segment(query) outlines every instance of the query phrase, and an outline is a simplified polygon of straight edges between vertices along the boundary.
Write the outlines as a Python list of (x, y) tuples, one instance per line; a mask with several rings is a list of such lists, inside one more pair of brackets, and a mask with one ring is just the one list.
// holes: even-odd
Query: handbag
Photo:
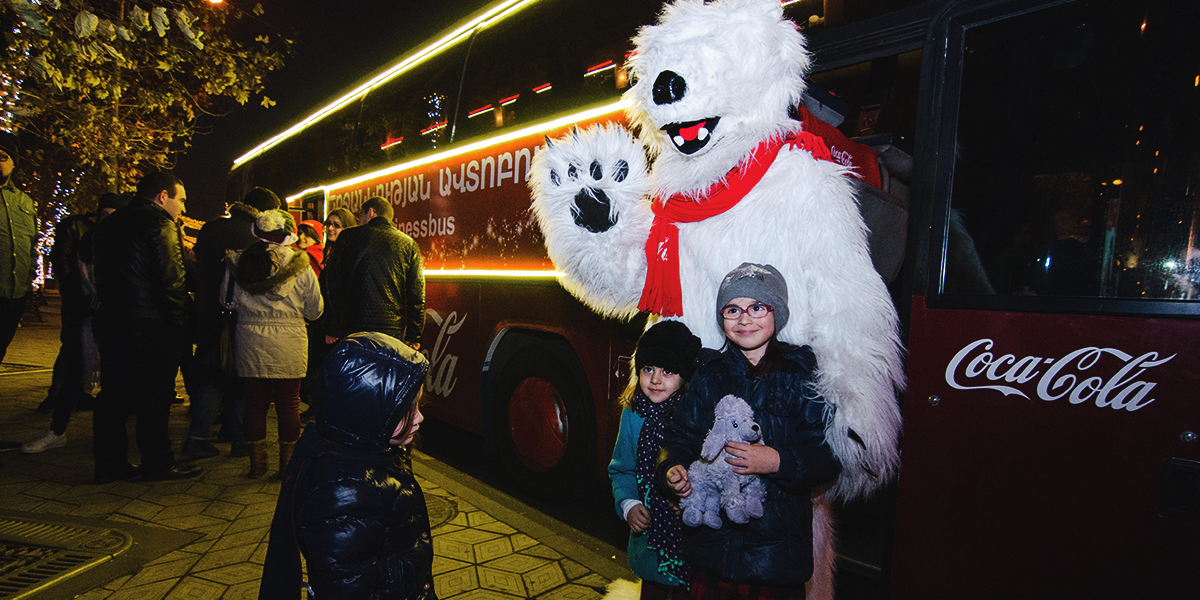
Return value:
[(233, 281), (228, 281), (229, 275), (227, 270), (227, 289), (221, 313), (221, 319), (216, 351), (216, 366), (219, 376), (228, 379), (237, 379), (235, 351), (235, 339), (238, 316), (236, 311), (228, 307), (232, 300), (235, 285)]
[(195, 356), (198, 372), (218, 383), (236, 380), (236, 360), (234, 352), (237, 318), (237, 312), (227, 306), (232, 302), (234, 287), (227, 270), (224, 277), (227, 288), (221, 310), (213, 325), (213, 329), (203, 332), (203, 339), (197, 345)]

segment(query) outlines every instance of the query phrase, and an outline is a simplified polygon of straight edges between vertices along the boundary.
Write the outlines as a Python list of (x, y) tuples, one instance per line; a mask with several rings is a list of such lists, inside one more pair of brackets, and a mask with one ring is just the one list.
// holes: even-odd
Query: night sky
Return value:
[(294, 40), (291, 55), (284, 57), (285, 67), (270, 74), (265, 94), (277, 103), (271, 108), (260, 107), (261, 95), (251, 99), (246, 106), (224, 117), (202, 117), (198, 123), (200, 131), (187, 153), (178, 157), (175, 172), (187, 187), (189, 216), (207, 221), (223, 213), (225, 178), (235, 158), (304, 117), (437, 34), (488, 4), (490, 0), (461, 0), (454, 2), (431, 0), (390, 0), (383, 2), (322, 2), (315, 0), (259, 0), (266, 12), (258, 18), (248, 14), (256, 0), (226, 0), (229, 9), (245, 11), (244, 19), (257, 19), (263, 23), (256, 28), (273, 38), (282, 35)]

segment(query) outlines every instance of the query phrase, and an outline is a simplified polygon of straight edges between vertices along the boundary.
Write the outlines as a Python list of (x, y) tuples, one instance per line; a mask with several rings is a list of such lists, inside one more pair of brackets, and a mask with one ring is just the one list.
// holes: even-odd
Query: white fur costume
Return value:
[[(745, 159), (763, 140), (801, 130), (787, 111), (800, 102), (809, 61), (804, 38), (784, 16), (779, 0), (678, 0), (666, 6), (657, 25), (642, 28), (634, 39), (636, 50), (629, 62), (637, 81), (625, 94), (632, 103), (627, 115), (640, 134), (640, 142), (619, 126), (598, 127), (558, 139), (536, 155), (533, 168), (534, 213), (545, 236), (550, 257), (563, 274), (563, 285), (598, 313), (625, 318), (636, 314), (647, 272), (645, 247), (653, 219), (651, 200), (683, 193), (695, 199)], [(679, 223), (679, 276), (682, 288), (682, 321), (710, 348), (720, 348), (725, 342), (714, 302), (722, 276), (743, 262), (771, 264), (783, 274), (788, 284), (790, 320), (778, 337), (787, 343), (812, 345), (818, 361), (820, 390), (833, 411), (827, 441), (843, 465), (843, 473), (826, 493), (844, 499), (868, 495), (896, 475), (900, 415), (894, 394), (904, 386), (896, 310), (868, 254), (867, 235), (846, 169), (786, 144), (757, 185), (733, 208), (695, 223)], [(832, 598), (833, 537), (826, 497), (817, 496), (814, 524), (815, 574), (811, 583), (814, 598)], [(678, 132), (681, 125), (692, 125), (693, 142)], [(648, 171), (646, 154), (654, 158), (653, 171)]]

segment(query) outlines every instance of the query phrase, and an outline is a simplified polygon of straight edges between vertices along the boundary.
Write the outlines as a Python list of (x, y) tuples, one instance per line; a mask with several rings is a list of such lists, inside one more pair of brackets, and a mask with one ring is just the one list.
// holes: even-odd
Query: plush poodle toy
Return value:
[(725, 342), (714, 305), (723, 275), (745, 261), (772, 265), (780, 270), (789, 284), (791, 322), (778, 334), (781, 341), (812, 346), (819, 364), (818, 387), (830, 407), (826, 437), (844, 470), (829, 490), (816, 493), (814, 598), (831, 597), (833, 538), (827, 500), (868, 495), (893, 478), (897, 469), (900, 420), (896, 393), (904, 387), (897, 315), (885, 285), (873, 267), (849, 169), (829, 160), (827, 145), (788, 113), (800, 103), (810, 62), (803, 35), (784, 17), (779, 0), (677, 0), (665, 6), (657, 24), (642, 28), (634, 39), (635, 51), (627, 64), (637, 81), (626, 93), (628, 119), (640, 137), (617, 125), (600, 126), (555, 140), (536, 154), (532, 176), (533, 210), (564, 286), (594, 310), (606, 316), (629, 317), (641, 310), (682, 321), (712, 349)]
[(744, 400), (732, 395), (727, 395), (719, 401), (715, 409), (714, 425), (703, 442), (700, 459), (693, 462), (688, 469), (689, 479), (692, 485), (692, 494), (681, 500), (685, 525), (696, 527), (702, 523), (714, 529), (721, 528), (720, 510), (724, 509), (730, 521), (741, 524), (762, 516), (765, 486), (759, 476), (735, 473), (724, 459), (731, 455), (723, 449), (729, 440), (753, 444), (761, 440), (761, 431), (754, 419), (753, 410)]

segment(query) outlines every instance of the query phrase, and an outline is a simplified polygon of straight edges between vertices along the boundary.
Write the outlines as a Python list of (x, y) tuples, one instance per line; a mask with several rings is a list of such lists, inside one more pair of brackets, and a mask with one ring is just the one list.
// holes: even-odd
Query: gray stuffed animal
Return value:
[(742, 399), (728, 394), (720, 400), (715, 408), (715, 421), (701, 448), (701, 458), (693, 462), (687, 470), (693, 493), (681, 501), (684, 524), (696, 528), (702, 523), (714, 529), (722, 527), (720, 512), (723, 508), (730, 521), (741, 524), (762, 516), (765, 485), (757, 475), (736, 474), (724, 459), (730, 455), (724, 450), (727, 440), (752, 444), (761, 441), (761, 429), (755, 421), (752, 408)]

